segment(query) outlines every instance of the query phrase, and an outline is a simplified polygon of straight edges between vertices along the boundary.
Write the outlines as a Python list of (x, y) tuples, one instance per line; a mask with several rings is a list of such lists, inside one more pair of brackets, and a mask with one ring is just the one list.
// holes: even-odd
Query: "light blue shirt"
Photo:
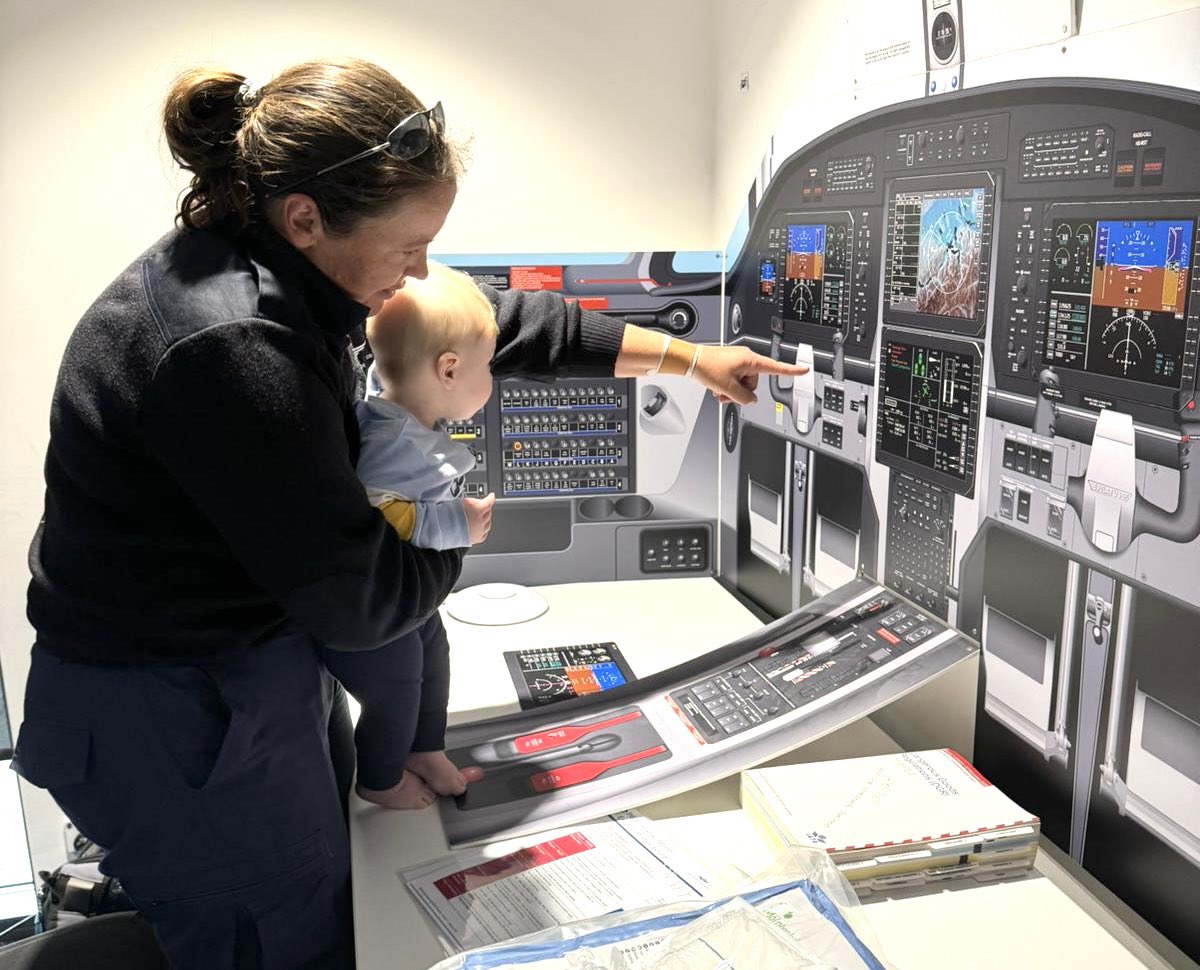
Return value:
[(460, 500), (462, 475), (476, 467), (475, 453), (468, 447), (451, 439), (444, 431), (427, 428), (402, 406), (378, 397), (378, 384), (372, 371), (368, 376), (368, 397), (355, 405), (361, 432), (361, 448), (356, 470), (371, 503), (378, 506), (392, 499), (402, 499), (414, 503), (416, 516), (411, 542), (417, 546), (442, 550), (470, 546), (466, 515)]

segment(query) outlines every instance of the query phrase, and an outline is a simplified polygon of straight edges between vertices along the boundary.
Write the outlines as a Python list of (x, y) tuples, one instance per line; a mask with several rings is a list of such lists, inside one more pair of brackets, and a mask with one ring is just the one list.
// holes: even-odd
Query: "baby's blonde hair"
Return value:
[(386, 384), (396, 384), (404, 381), (414, 368), (449, 351), (460, 351), (471, 342), (499, 334), (493, 306), (468, 274), (429, 260), (427, 279), (406, 278), (404, 285), (368, 323), (366, 333), (381, 381)]

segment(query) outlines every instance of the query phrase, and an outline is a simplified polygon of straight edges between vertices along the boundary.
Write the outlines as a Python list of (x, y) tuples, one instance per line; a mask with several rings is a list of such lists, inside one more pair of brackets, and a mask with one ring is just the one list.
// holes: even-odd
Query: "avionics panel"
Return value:
[(1081, 403), (1104, 406), (1116, 398), (1135, 397), (1163, 407), (1177, 407), (1177, 392), (1193, 388), (1200, 327), (1194, 268), (1197, 225), (1200, 219), (1195, 206), (1168, 203), (1062, 204), (1052, 205), (1045, 224), (1042, 275), (1045, 294), (1035, 345), (1042, 364), (1056, 368), (1061, 385), (1081, 395)]
[(611, 378), (564, 378), (549, 385), (529, 380), (507, 380), (499, 383), (499, 439), (493, 467), (500, 468), (500, 487), (494, 489), (499, 497), (514, 498), (632, 493), (635, 489), (630, 382)]
[(881, 336), (879, 392), (876, 419), (876, 460), (960, 494), (973, 496), (982, 368), (981, 348), (973, 341), (927, 335), (896, 328), (885, 328)]
[(784, 322), (783, 341), (792, 343), (846, 328), (849, 322), (850, 274), (853, 258), (853, 220), (848, 212), (788, 212), (775, 219), (767, 232), (766, 249), (759, 252), (756, 302), (769, 306)]
[(952, 176), (902, 178), (893, 181), (887, 204), (887, 248), (883, 300), (883, 322), (898, 323), (975, 336), (984, 333), (990, 284), (990, 262), (994, 184), (987, 172)]

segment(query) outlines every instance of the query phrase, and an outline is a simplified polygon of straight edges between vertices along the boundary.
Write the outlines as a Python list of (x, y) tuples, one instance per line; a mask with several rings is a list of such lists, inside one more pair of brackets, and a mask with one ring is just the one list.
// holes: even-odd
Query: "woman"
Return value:
[[(359, 443), (353, 404), (362, 387), (350, 340), (407, 278), (426, 276), (426, 252), (453, 203), (459, 169), (438, 105), (427, 110), (385, 70), (363, 61), (298, 64), (253, 93), (238, 74), (196, 70), (179, 77), (165, 100), (164, 127), (174, 158), (193, 175), (176, 228), (146, 251), (104, 291), (78, 324), (65, 353), (52, 406), (45, 515), (31, 548), (30, 618), (37, 633), (15, 766), (31, 783), (48, 788), (80, 830), (108, 849), (105, 865), (146, 914), (176, 968), (352, 966), (347, 837), (327, 732), (338, 688), (316, 660), (315, 642), (345, 650), (371, 650), (415, 628), (449, 592), (461, 568), (461, 553), (425, 550), (401, 541), (367, 500), (353, 469)], [(692, 373), (721, 398), (750, 401), (760, 372), (797, 372), (743, 349), (697, 348), (581, 311), (552, 294), (491, 293), (500, 326), (494, 375), (635, 375), (657, 370)]]

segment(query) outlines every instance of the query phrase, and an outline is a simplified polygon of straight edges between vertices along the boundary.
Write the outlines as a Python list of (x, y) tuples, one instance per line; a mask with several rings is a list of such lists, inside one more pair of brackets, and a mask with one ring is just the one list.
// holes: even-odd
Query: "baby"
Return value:
[[(362, 445), (357, 470), (371, 500), (405, 540), (426, 548), (447, 549), (477, 544), (487, 537), (495, 495), (481, 499), (459, 498), (462, 476), (476, 465), (475, 453), (444, 433), (444, 422), (466, 420), (484, 406), (493, 391), (490, 367), (498, 330), (492, 306), (467, 275), (431, 261), (427, 280), (411, 279), (368, 324), (367, 337), (375, 356), (366, 399), (357, 405)], [(442, 620), (437, 611), (415, 631), (383, 647), (364, 652), (322, 651), (325, 665), (363, 706), (355, 731), (358, 770), (356, 790), (361, 798), (392, 808), (423, 808), (440, 795), (458, 795), (483, 774), (479, 768), (457, 769), (443, 751), (449, 688), (449, 648)]]

